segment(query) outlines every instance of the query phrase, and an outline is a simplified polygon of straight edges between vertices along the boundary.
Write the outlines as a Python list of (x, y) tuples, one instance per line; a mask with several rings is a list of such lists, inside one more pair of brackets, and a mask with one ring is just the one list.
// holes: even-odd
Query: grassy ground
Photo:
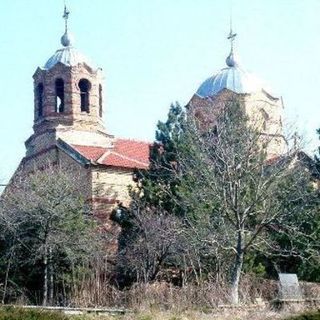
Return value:
[(61, 314), (49, 312), (45, 312), (40, 310), (26, 310), (18, 308), (9, 307), (5, 307), (0, 309), (0, 320), (64, 320), (68, 319), (67, 317)]
[(300, 315), (288, 318), (287, 320), (320, 320), (320, 310), (317, 312), (307, 313)]
[(59, 313), (37, 310), (28, 310), (10, 307), (11, 308), (0, 308), (0, 320), (213, 320), (273, 320), (277, 319), (294, 320), (320, 320), (320, 312), (312, 313), (308, 313), (303, 315), (291, 316), (287, 313), (277, 313), (273, 311), (256, 312), (234, 311), (230, 311), (218, 314), (199, 312), (193, 311), (176, 314), (172, 312), (162, 312), (158, 311), (138, 312), (120, 316), (105, 315), (101, 316), (69, 316)]

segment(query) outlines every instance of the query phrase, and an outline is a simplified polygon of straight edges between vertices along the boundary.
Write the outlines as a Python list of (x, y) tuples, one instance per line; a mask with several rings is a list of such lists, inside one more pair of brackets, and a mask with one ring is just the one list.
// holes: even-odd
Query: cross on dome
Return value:
[(269, 87), (265, 85), (262, 81), (253, 74), (246, 71), (240, 64), (234, 48), (234, 42), (237, 35), (232, 29), (232, 23), (230, 20), (230, 31), (227, 37), (228, 40), (230, 40), (230, 52), (226, 60), (227, 67), (222, 69), (210, 77), (201, 84), (196, 93), (199, 97), (203, 98), (212, 97), (216, 95), (222, 91), (222, 90), (227, 89), (235, 93), (240, 94), (250, 94), (254, 92), (259, 92), (263, 90), (275, 98), (275, 96), (272, 92)]
[(227, 38), (228, 40), (229, 38), (231, 45), (231, 50), (233, 50), (233, 43), (237, 35), (237, 34), (232, 31), (232, 27), (230, 30), (230, 32)]
[(70, 12), (71, 11), (67, 10), (66, 4), (64, 7), (64, 12), (63, 17), (65, 20), (65, 32), (67, 32), (68, 28), (68, 20)]
[(68, 28), (68, 21), (70, 12), (67, 8), (65, 3), (64, 10), (63, 16), (62, 16), (65, 21), (65, 32), (61, 38), (61, 43), (64, 47), (68, 47), (73, 45), (74, 40), (73, 36), (69, 33)]
[(228, 36), (227, 39), (230, 40), (230, 45), (231, 47), (229, 56), (226, 59), (226, 63), (228, 67), (234, 67), (238, 65), (238, 64), (235, 58), (234, 51), (234, 42), (237, 35), (237, 34), (233, 32), (232, 27), (232, 19), (230, 22), (230, 31)]
[(63, 14), (62, 16), (64, 20), (65, 28), (64, 33), (61, 38), (61, 43), (63, 47), (57, 50), (54, 55), (52, 55), (46, 63), (44, 69), (48, 70), (55, 66), (57, 63), (61, 63), (67, 66), (75, 66), (79, 64), (83, 64), (84, 63), (94, 69), (96, 68), (89, 59), (88, 59), (82, 54), (74, 47), (74, 36), (70, 33), (68, 24), (69, 20), (70, 12), (65, 3)]

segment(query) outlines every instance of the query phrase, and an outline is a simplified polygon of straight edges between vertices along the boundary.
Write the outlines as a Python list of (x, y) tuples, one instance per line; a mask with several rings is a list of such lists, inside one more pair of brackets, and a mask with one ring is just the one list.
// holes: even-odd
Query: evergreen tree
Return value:
[[(319, 179), (320, 175), (320, 145), (318, 148), (318, 153), (319, 154), (315, 155), (316, 173), (317, 174)], [(319, 136), (319, 141), (320, 139), (320, 127), (317, 131), (317, 132)]]
[(178, 103), (171, 105), (166, 122), (159, 121), (157, 125), (156, 135), (156, 139), (150, 150), (150, 166), (148, 171), (136, 171), (135, 176), (138, 183), (138, 189), (131, 189), (132, 193), (138, 194), (149, 207), (153, 206), (163, 210), (170, 214), (183, 215), (183, 209), (178, 199), (177, 189), (179, 185), (181, 177), (181, 173), (177, 159), (177, 150), (182, 147), (183, 143), (185, 117), (185, 113)]

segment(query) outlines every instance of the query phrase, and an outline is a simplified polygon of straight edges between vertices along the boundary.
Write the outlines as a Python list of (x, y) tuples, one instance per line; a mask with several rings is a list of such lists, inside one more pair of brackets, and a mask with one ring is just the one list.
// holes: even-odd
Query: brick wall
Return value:
[(194, 95), (188, 105), (189, 112), (195, 116), (199, 121), (204, 130), (214, 125), (218, 114), (225, 105), (233, 101), (237, 101), (241, 104), (245, 106), (246, 113), (248, 114), (251, 124), (258, 128), (261, 133), (265, 134), (265, 139), (268, 140), (268, 144), (267, 151), (270, 158), (285, 152), (287, 148), (286, 142), (283, 136), (282, 114), (283, 110), (282, 100), (268, 96), (265, 92), (259, 92), (252, 94), (236, 94), (229, 90), (225, 89), (215, 96), (208, 98), (200, 98), (198, 95)]

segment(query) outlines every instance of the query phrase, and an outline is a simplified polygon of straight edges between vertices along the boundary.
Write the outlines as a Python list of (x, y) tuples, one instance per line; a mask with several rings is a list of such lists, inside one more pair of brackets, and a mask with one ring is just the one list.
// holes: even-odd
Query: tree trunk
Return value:
[(47, 246), (45, 246), (44, 253), (43, 261), (44, 265), (44, 270), (43, 287), (43, 298), (42, 305), (45, 306), (47, 305), (48, 295), (48, 251)]
[(52, 250), (50, 246), (49, 251), (49, 261), (50, 279), (50, 288), (49, 301), (50, 305), (53, 305), (54, 291), (54, 274), (53, 267), (52, 254)]
[(244, 253), (242, 249), (242, 233), (240, 230), (238, 234), (237, 247), (237, 252), (233, 270), (232, 274), (231, 285), (231, 303), (235, 305), (239, 304), (239, 285), (240, 279), (243, 263)]
[(13, 256), (13, 252), (11, 250), (9, 258), (7, 265), (5, 276), (4, 287), (3, 291), (2, 304), (6, 303), (5, 302), (7, 289), (8, 284), (9, 274), (11, 266)]

